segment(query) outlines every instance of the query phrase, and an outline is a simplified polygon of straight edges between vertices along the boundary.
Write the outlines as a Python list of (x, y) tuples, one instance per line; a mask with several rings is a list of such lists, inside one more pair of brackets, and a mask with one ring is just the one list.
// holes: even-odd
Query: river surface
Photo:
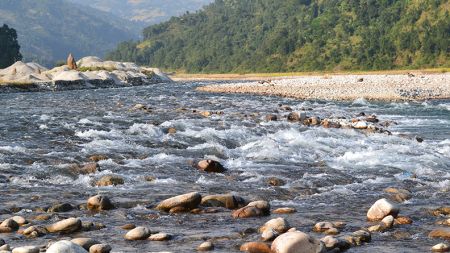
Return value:
[[(32, 222), (39, 224), (48, 224), (60, 218), (75, 216), (85, 221), (100, 222), (107, 226), (103, 230), (78, 233), (70, 237), (91, 237), (111, 245), (114, 252), (192, 252), (204, 240), (213, 239), (216, 246), (215, 252), (239, 252), (239, 244), (259, 239), (259, 233), (242, 233), (249, 228), (258, 228), (271, 218), (284, 216), (293, 227), (319, 238), (324, 236), (312, 232), (312, 226), (319, 221), (345, 221), (347, 225), (342, 233), (351, 232), (370, 225), (366, 220), (366, 211), (376, 200), (386, 196), (383, 190), (387, 187), (405, 188), (413, 192), (413, 198), (401, 204), (401, 215), (412, 217), (414, 224), (398, 226), (388, 232), (374, 234), (371, 243), (351, 249), (347, 252), (430, 252), (430, 247), (442, 241), (426, 238), (437, 219), (427, 214), (426, 209), (450, 204), (450, 101), (375, 103), (361, 99), (351, 102), (303, 101), (285, 98), (226, 94), (208, 94), (195, 91), (195, 87), (209, 83), (180, 83), (129, 88), (37, 93), (0, 94), (0, 219), (11, 217), (11, 212), (30, 218), (37, 214), (34, 210), (57, 203), (83, 204), (89, 196), (101, 193), (108, 195), (120, 208), (100, 214), (93, 214), (80, 210), (56, 214), (50, 221)], [(298, 212), (293, 214), (238, 220), (231, 219), (230, 210), (211, 214), (166, 215), (152, 209), (161, 199), (193, 191), (208, 194), (234, 193), (249, 200), (265, 199), (270, 201), (273, 210), (278, 207), (295, 207)], [(308, 114), (321, 117), (340, 116), (351, 118), (361, 112), (378, 115), (381, 121), (397, 122), (386, 128), (394, 134), (368, 133), (350, 129), (328, 129), (320, 127), (308, 127), (282, 119), (276, 122), (264, 122), (265, 114), (274, 113), (282, 117), (290, 112), (280, 108), (280, 104), (287, 105), (296, 110), (306, 109)], [(126, 242), (122, 236), (127, 232), (119, 227), (127, 223), (146, 226), (153, 230), (174, 234), (174, 239), (167, 242)], [(101, 171), (90, 175), (76, 175), (70, 172), (70, 164), (88, 162), (88, 157), (95, 154), (106, 155), (110, 159), (99, 162)], [(192, 160), (205, 158), (217, 159), (229, 170), (224, 174), (205, 174), (190, 166)], [(13, 246), (28, 245), (44, 245), (51, 241), (69, 236), (49, 235), (35, 239), (27, 239), (15, 234), (2, 234), (3, 238)], [(125, 184), (114, 187), (94, 187), (95, 181), (107, 174), (119, 175), (125, 179)], [(284, 180), (286, 185), (279, 187), (268, 186), (267, 179), (274, 176)], [(222, 111), (224, 113), (206, 118), (192, 111)], [(151, 108), (151, 112), (130, 109), (139, 102)], [(166, 134), (168, 127), (176, 127), (176, 134)], [(416, 135), (425, 139), (421, 144), (415, 140)], [(151, 182), (144, 180), (148, 175), (157, 179)]]

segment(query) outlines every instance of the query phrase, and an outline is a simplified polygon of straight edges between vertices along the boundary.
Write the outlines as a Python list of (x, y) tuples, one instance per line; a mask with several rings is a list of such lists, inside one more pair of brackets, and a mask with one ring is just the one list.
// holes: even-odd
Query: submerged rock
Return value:
[(103, 186), (113, 186), (120, 185), (124, 184), (124, 180), (122, 177), (115, 175), (106, 175), (99, 179), (99, 181), (97, 181), (96, 186), (102, 187)]
[(166, 211), (166, 212), (171, 211), (171, 209), (177, 208), (181, 208), (184, 210), (189, 211), (198, 207), (202, 200), (202, 196), (197, 192), (191, 192), (193, 193), (189, 193), (173, 197), (165, 200), (158, 204), (156, 208), (157, 210)]

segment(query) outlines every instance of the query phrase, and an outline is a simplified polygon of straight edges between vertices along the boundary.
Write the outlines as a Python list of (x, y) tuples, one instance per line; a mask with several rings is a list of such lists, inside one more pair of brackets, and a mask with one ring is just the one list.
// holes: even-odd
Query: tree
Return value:
[(17, 34), (15, 29), (7, 27), (9, 26), (5, 24), (0, 28), (0, 68), (5, 68), (13, 64), (17, 61), (22, 60), (22, 56), (20, 52), (20, 46), (17, 39)]

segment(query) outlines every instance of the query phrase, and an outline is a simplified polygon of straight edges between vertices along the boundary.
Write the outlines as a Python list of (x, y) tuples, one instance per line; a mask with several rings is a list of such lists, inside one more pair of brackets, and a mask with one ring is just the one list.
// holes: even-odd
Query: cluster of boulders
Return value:
[(150, 68), (140, 67), (133, 63), (108, 61), (104, 61), (100, 58), (91, 56), (85, 57), (76, 62), (71, 54), (67, 59), (67, 64), (50, 70), (36, 63), (24, 63), (20, 61), (5, 69), (0, 70), (0, 91), (7, 91), (14, 88), (27, 91), (63, 90), (76, 89), (88, 89), (118, 87), (142, 85), (154, 83), (171, 82), (170, 78), (158, 69), (154, 68)]

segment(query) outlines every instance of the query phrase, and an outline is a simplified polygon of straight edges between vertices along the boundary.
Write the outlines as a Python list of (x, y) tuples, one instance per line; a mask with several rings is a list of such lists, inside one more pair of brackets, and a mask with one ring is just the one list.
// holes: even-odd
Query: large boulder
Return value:
[(230, 194), (222, 194), (218, 195), (209, 195), (202, 198), (201, 205), (207, 207), (224, 207), (229, 209), (233, 209), (240, 208), (246, 205), (247, 204), (245, 200), (241, 197)]
[(197, 192), (191, 192), (193, 193), (189, 193), (173, 197), (165, 200), (159, 203), (155, 209), (168, 212), (172, 209), (182, 209), (186, 211), (188, 211), (197, 208), (199, 204), (200, 204), (202, 200), (202, 196)]
[(82, 228), (82, 223), (80, 219), (78, 218), (67, 218), (69, 219), (62, 220), (46, 227), (46, 230), (51, 233), (70, 233), (78, 231)]
[(86, 253), (89, 251), (87, 251), (82, 247), (72, 242), (65, 240), (61, 240), (63, 241), (59, 241), (53, 244), (47, 249), (46, 253)]
[(272, 244), (271, 249), (274, 253), (322, 253), (326, 251), (324, 245), (318, 240), (302, 232), (298, 231), (288, 232), (279, 236), (274, 240)]
[(395, 219), (400, 211), (397, 205), (384, 198), (375, 202), (369, 210), (368, 209), (367, 217), (369, 221), (377, 221), (381, 220), (387, 216), (392, 215)]

